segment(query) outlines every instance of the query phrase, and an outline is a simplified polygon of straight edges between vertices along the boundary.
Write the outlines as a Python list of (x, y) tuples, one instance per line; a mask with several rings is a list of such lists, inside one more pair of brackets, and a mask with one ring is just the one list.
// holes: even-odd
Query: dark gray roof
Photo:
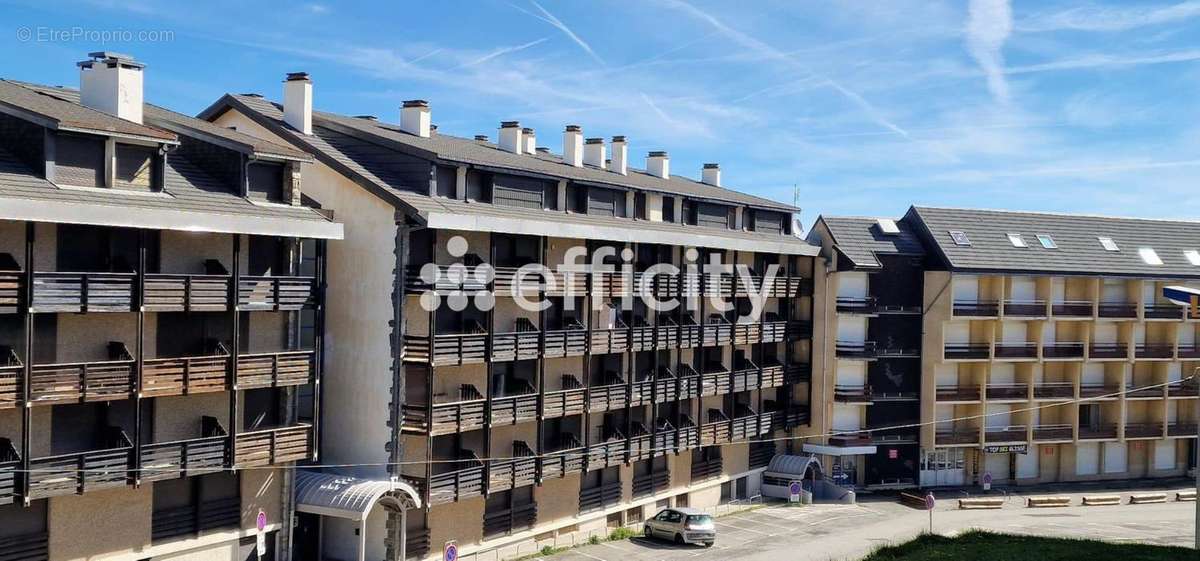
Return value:
[(878, 227), (878, 218), (829, 216), (822, 215), (817, 218), (817, 224), (824, 224), (831, 237), (832, 245), (858, 268), (877, 268), (882, 266), (875, 255), (883, 254), (924, 255), (924, 249), (919, 239), (909, 226), (902, 221), (895, 221), (900, 231), (896, 234), (885, 234)]
[[(398, 126), (378, 121), (318, 111), (314, 111), (313, 120), (315, 126), (322, 125), (396, 144), (429, 158), (526, 172), (590, 183), (640, 189), (669, 194), (675, 194), (735, 204), (741, 204), (793, 213), (796, 209), (790, 205), (724, 188), (702, 183), (683, 176), (673, 175), (667, 180), (630, 167), (627, 176), (588, 165), (575, 167), (565, 163), (560, 156), (541, 152), (518, 155), (502, 150), (495, 144), (450, 135), (439, 132), (426, 139), (401, 131)], [(233, 95), (226, 97), (238, 100), (246, 107), (277, 121), (282, 119), (282, 108), (277, 104), (255, 96)], [(204, 117), (220, 111), (216, 105), (200, 116)]]
[[(906, 217), (931, 243), (931, 251), (937, 251), (952, 270), (990, 272), (1022, 272), (1172, 278), (1200, 277), (1200, 267), (1189, 262), (1183, 252), (1191, 250), (1200, 251), (1200, 222), (991, 210), (921, 207), (912, 207)], [(1157, 266), (1146, 264), (1139, 255), (1139, 248), (1153, 248), (1164, 264)], [(949, 233), (952, 229), (965, 232), (971, 246), (956, 246)], [(1120, 251), (1106, 251), (1098, 240), (1100, 236), (1113, 238)], [(1008, 233), (1021, 234), (1028, 247), (1014, 247), (1007, 238)], [(1037, 235), (1050, 235), (1058, 249), (1046, 249), (1038, 242)]]
[(170, 132), (132, 122), (55, 97), (11, 81), (0, 79), (0, 104), (13, 111), (40, 118), (42, 124), (54, 129), (73, 130), (103, 134), (123, 135), (169, 142), (175, 141), (176, 135)]
[[(271, 157), (294, 160), (311, 161), (311, 157), (308, 153), (286, 146), (213, 124), (209, 121), (178, 113), (146, 102), (143, 108), (143, 120), (147, 125), (185, 136), (197, 137), (208, 142), (218, 144), (242, 153), (260, 157)], [(79, 104), (79, 91), (71, 88), (54, 87), (14, 81), (7, 82), (25, 87), (40, 93), (74, 104)]]

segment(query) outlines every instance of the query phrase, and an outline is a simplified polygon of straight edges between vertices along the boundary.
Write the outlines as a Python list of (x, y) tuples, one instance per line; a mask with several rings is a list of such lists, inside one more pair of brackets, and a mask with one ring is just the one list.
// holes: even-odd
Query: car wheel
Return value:
[(653, 538), (654, 536), (653, 531), (651, 527), (647, 525), (647, 526), (644, 527), (644, 536), (647, 538)]
[(674, 538), (674, 542), (678, 545), (684, 545), (684, 540), (681, 534), (676, 534)]
[(705, 544), (704, 542), (704, 547), (709, 548), (710, 548), (716, 543), (714, 542), (706, 542)]

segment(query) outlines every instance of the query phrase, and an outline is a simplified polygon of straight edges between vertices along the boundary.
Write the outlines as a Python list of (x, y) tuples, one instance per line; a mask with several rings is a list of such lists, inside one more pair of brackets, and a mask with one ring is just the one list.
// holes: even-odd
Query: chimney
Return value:
[(530, 128), (522, 128), (522, 152), (526, 154), (534, 154), (536, 149), (536, 138), (534, 129)]
[(720, 168), (718, 163), (704, 163), (702, 171), (702, 182), (709, 185), (720, 187), (722, 182), (720, 180), (721, 176)]
[(627, 144), (624, 136), (613, 136), (611, 142), (612, 151), (611, 164), (611, 170), (623, 175), (627, 175)]
[(284, 98), (283, 103), (284, 121), (302, 134), (312, 135), (312, 83), (307, 73), (303, 72), (288, 73), (284, 82)]
[(669, 157), (666, 151), (652, 151), (648, 153), (646, 161), (646, 171), (651, 175), (666, 179), (670, 177), (669, 162)]
[(563, 141), (563, 158), (566, 163), (575, 167), (581, 167), (583, 164), (583, 145), (582, 130), (580, 126), (576, 125), (567, 125), (564, 132)]
[(402, 102), (400, 130), (425, 139), (431, 136), (430, 111), (428, 102), (424, 100), (410, 100)]
[(602, 169), (606, 169), (606, 149), (602, 138), (589, 138), (585, 140), (584, 151), (584, 163)]
[(138, 124), (143, 123), (143, 75), (144, 65), (135, 61), (132, 56), (113, 52), (102, 51), (88, 53), (89, 59), (76, 64), (80, 69), (80, 100), (83, 105)]
[(505, 121), (500, 123), (499, 138), (499, 145), (502, 150), (518, 154), (522, 154), (523, 150), (523, 133), (522, 129), (517, 121)]

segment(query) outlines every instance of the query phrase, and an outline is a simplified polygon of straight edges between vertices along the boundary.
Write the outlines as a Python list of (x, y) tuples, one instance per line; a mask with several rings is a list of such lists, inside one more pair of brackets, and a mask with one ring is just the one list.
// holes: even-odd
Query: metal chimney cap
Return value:
[(429, 103), (425, 100), (415, 99), (417, 100), (407, 100), (403, 102), (403, 107), (407, 108), (414, 107), (429, 107)]
[(522, 133), (531, 135), (535, 133), (535, 131), (533, 128), (525, 127), (523, 128), (522, 129)]
[(565, 130), (565, 132), (581, 132), (582, 130), (581, 126), (577, 125), (566, 125)]
[(502, 121), (500, 124), (500, 128), (519, 128), (520, 126), (518, 121)]
[(604, 142), (603, 138), (589, 138), (585, 139), (585, 144), (603, 144)]
[(613, 136), (611, 140), (612, 143), (621, 143), (626, 142), (626, 137), (622, 135), (617, 135), (619, 136)]
[(648, 153), (648, 157), (661, 157), (665, 158), (668, 157), (668, 153), (665, 151), (651, 151)]
[(719, 163), (704, 163), (703, 165), (703, 169), (718, 169), (720, 168)]
[(310, 81), (310, 75), (306, 72), (290, 72), (286, 74), (286, 81)]
[(487, 142), (490, 138), (486, 135), (475, 135), (474, 138), (475, 141), (483, 142)]

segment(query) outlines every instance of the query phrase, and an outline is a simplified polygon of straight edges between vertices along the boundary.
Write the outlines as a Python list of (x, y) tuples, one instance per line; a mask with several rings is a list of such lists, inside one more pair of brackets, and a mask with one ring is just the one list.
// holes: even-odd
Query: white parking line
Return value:
[(766, 536), (774, 536), (774, 534), (769, 533), (754, 529), (748, 528), (743, 527), (732, 524), (727, 520), (715, 522), (718, 525), (728, 526), (736, 529), (753, 533)]
[(594, 560), (599, 561), (609, 561), (603, 558), (589, 554), (580, 550), (573, 550), (569, 553), (575, 553)]

